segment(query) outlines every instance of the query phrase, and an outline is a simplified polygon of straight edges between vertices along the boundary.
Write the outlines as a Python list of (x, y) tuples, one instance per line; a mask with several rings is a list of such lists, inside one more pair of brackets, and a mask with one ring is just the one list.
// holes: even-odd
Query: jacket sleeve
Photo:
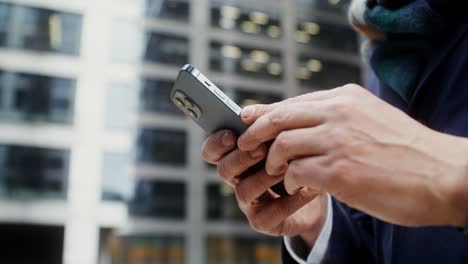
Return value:
[[(373, 235), (374, 227), (372, 218), (358, 211), (351, 209), (332, 198), (333, 218), (333, 225), (327, 253), (326, 254), (323, 263), (349, 263), (349, 260), (353, 260), (353, 263), (373, 263), (374, 255), (372, 252), (374, 238)], [(282, 260), (284, 264), (295, 264), (296, 262), (290, 254), (283, 243), (282, 248)]]

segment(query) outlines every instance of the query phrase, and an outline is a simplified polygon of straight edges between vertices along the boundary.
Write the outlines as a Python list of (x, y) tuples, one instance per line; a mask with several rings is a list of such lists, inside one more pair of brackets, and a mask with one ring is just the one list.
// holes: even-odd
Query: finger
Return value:
[(249, 169), (249, 168), (265, 158), (267, 150), (265, 145), (262, 145), (257, 148), (249, 152), (245, 152), (238, 149), (231, 152), (218, 161), (217, 167), (218, 169), (218, 174), (226, 181), (232, 181), (236, 177), (240, 175)]
[(324, 100), (333, 98), (339, 95), (339, 89), (333, 89), (331, 90), (325, 90), (313, 92), (301, 95), (287, 99), (283, 101), (271, 104), (260, 104), (248, 106), (243, 109), (241, 113), (241, 117), (244, 122), (249, 125), (253, 124), (257, 119), (279, 107), (287, 105), (292, 104), (303, 102)]
[(204, 160), (212, 164), (216, 164), (225, 154), (232, 150), (235, 146), (235, 140), (236, 140), (235, 136), (231, 131), (227, 130), (221, 130), (208, 137), (204, 142), (202, 146), (202, 156)]
[(265, 170), (262, 169), (254, 174), (244, 178), (237, 184), (235, 191), (237, 199), (240, 204), (250, 205), (258, 200), (260, 196), (266, 192), (269, 188), (282, 180), (282, 177), (272, 177), (266, 174)]
[(283, 196), (266, 205), (259, 210), (252, 216), (249, 218), (251, 226), (256, 230), (265, 231), (272, 230), (277, 227), (289, 217), (306, 204), (313, 200), (318, 194), (315, 192), (307, 188), (305, 188), (293, 195), (287, 196)]
[(297, 129), (281, 132), (276, 138), (270, 147), (268, 154), (265, 168), (267, 173), (270, 175), (279, 175), (284, 173), (287, 168), (288, 161), (300, 157), (324, 154), (332, 147), (331, 141), (325, 138), (329, 133), (326, 125), (319, 125), (319, 126), (308, 128)]
[(269, 141), (277, 136), (282, 131), (287, 130), (316, 126), (324, 122), (326, 118), (327, 111), (325, 111), (323, 103), (305, 102), (307, 103), (300, 103), (292, 104), (280, 107), (262, 116), (241, 135), (238, 140), (238, 147), (242, 150), (249, 151), (258, 147), (262, 143)]
[(289, 165), (284, 176), (284, 182), (286, 190), (289, 194), (293, 194), (297, 192), (302, 187), (306, 186), (318, 192), (319, 193), (323, 193), (327, 191), (328, 180), (327, 176), (330, 170), (330, 158), (323, 156), (314, 156), (316, 157), (311, 157), (293, 160)]

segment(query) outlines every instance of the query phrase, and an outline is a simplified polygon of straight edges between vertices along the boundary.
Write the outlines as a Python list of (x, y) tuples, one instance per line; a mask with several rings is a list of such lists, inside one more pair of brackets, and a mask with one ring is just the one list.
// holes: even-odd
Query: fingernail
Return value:
[(234, 145), (234, 140), (230, 132), (225, 132), (222, 137), (222, 144), (227, 147), (230, 147)]
[(263, 156), (264, 155), (264, 151), (263, 147), (260, 147), (255, 150), (248, 153), (251, 155), (252, 159), (257, 159)]
[(273, 176), (275, 176), (283, 174), (286, 170), (288, 165), (286, 164), (285, 164), (281, 165), (281, 166), (274, 169), (272, 173)]
[(255, 107), (253, 106), (248, 106), (243, 109), (241, 114), (242, 118), (247, 119), (248, 119), (254, 115), (255, 111)]

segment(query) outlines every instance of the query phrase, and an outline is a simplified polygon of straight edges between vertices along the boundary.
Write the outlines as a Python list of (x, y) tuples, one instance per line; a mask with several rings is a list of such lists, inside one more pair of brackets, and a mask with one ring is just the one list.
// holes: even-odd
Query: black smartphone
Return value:
[[(199, 125), (202, 129), (211, 134), (222, 129), (228, 129), (234, 132), (238, 136), (242, 134), (248, 127), (241, 119), (240, 114), (242, 109), (196, 68), (189, 63), (181, 68), (170, 95), (171, 99), (176, 106)], [(283, 181), (270, 188), (276, 193), (280, 195), (287, 195)], [(251, 170), (257, 170), (263, 168), (265, 164), (264, 161), (251, 168)]]

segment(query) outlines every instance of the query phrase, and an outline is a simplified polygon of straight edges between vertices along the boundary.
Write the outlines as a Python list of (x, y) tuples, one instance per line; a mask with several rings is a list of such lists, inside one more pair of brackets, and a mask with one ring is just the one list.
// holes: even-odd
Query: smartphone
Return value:
[[(232, 100), (196, 68), (189, 63), (181, 68), (170, 95), (171, 99), (176, 106), (194, 121), (205, 131), (210, 134), (223, 129), (227, 129), (232, 131), (238, 136), (242, 134), (248, 127), (241, 119), (240, 115), (242, 109)], [(280, 195), (287, 195), (283, 181), (270, 188), (276, 193)], [(258, 170), (264, 167), (266, 161), (263, 161), (251, 168), (251, 170)]]

